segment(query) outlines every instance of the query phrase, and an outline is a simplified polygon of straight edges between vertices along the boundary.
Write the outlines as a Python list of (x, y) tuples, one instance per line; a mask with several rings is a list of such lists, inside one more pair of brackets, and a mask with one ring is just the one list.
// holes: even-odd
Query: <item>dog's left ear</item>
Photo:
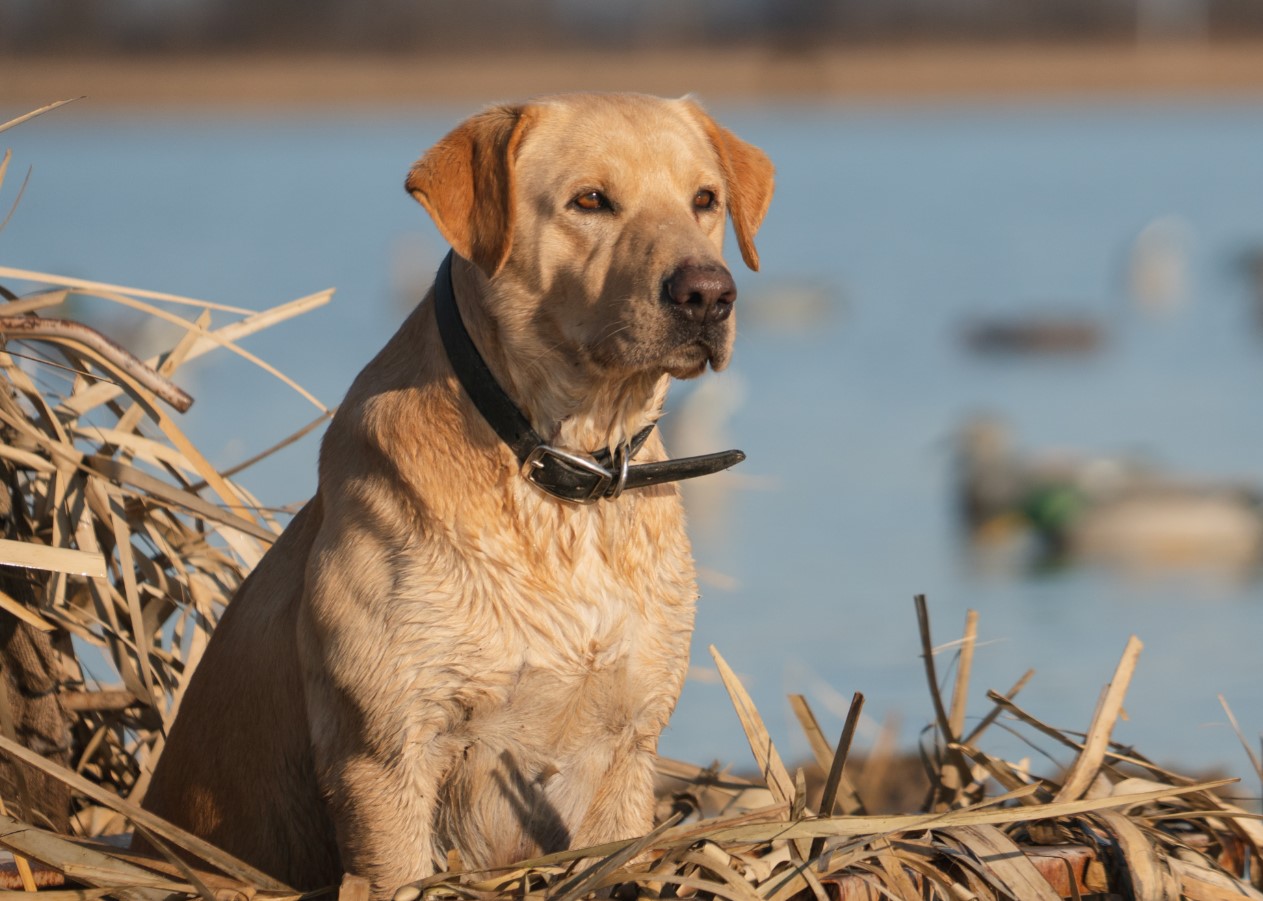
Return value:
[(514, 160), (518, 146), (532, 118), (528, 106), (496, 106), (465, 121), (436, 144), (410, 169), (405, 188), (426, 208), (441, 233), (457, 253), (476, 264), (489, 278), (495, 275), (506, 262), (512, 245), (513, 229)]
[(720, 126), (692, 99), (685, 98), (684, 103), (704, 129), (719, 159), (727, 186), (729, 211), (741, 254), (748, 267), (756, 272), (759, 268), (759, 258), (753, 239), (764, 218), (773, 195), (774, 185), (774, 166), (766, 155), (758, 148), (738, 138), (726, 129)]

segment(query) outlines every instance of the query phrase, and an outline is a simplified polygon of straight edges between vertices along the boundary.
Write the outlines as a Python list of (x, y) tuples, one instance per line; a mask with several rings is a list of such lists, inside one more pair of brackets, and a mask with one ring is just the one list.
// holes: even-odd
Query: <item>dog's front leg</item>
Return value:
[(655, 803), (654, 788), (655, 761), (656, 756), (653, 750), (644, 747), (644, 742), (635, 741), (615, 755), (610, 767), (601, 779), (587, 813), (583, 818), (573, 840), (573, 847), (582, 848), (617, 840), (641, 836), (652, 828)]
[(355, 705), (325, 680), (315, 679), (307, 683), (308, 705), (321, 711), (321, 721), (312, 720), (313, 750), (321, 788), (334, 823), (343, 870), (371, 880), (373, 899), (387, 899), (400, 886), (430, 875), (435, 871), (434, 844), (435, 815), (442, 775), (451, 767), (442, 737), (448, 726), (431, 715), (427, 721), (408, 720), (407, 711), (399, 711), (399, 732), (389, 746), (364, 733), (364, 718)]
[(394, 591), (400, 579), (379, 546), (351, 528), (334, 529), (328, 522), (307, 566), (305, 598), (298, 619), (298, 645), (315, 771), (335, 830), (342, 869), (371, 880), (374, 898), (388, 898), (398, 886), (434, 873), (434, 831), (440, 784), (451, 765), (452, 744), (448, 739), (458, 708), (450, 702), (450, 686), (433, 676), (423, 664), (431, 655), (409, 643), (418, 633), (428, 637), (433, 630), (409, 630), (398, 622), (410, 616), (408, 602)]

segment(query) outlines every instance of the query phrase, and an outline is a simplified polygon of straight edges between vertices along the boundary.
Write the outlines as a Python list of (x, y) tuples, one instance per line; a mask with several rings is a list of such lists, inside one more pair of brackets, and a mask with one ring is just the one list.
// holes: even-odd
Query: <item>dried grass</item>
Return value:
[[(0, 605), (18, 631), (46, 642), (58, 677), (49, 693), (71, 727), (62, 763), (34, 752), (8, 699), (0, 703), (0, 749), (17, 774), (0, 810), (0, 844), (15, 854), (14, 880), (50, 899), (297, 898), (297, 893), (136, 806), (188, 677), (227, 601), (281, 527), (246, 491), (209, 465), (163, 407), (186, 401), (170, 380), (186, 362), (218, 346), (244, 355), (235, 341), (328, 301), (326, 292), (259, 314), (171, 296), (0, 267), (0, 277), (36, 284), (22, 297), (0, 288), (8, 303), (0, 312), (0, 456), (10, 508), (0, 549)], [(828, 741), (804, 697), (790, 698), (826, 784), (811, 795), (802, 768), (791, 774), (740, 681), (718, 652), (712, 651), (759, 768), (757, 781), (669, 760), (661, 760), (660, 826), (645, 837), (541, 857), (496, 871), (466, 872), (454, 855), (446, 871), (400, 891), (396, 898), (573, 900), (594, 895), (782, 901), (789, 899), (1042, 899), (1116, 896), (1150, 899), (1263, 898), (1263, 822), (1216, 791), (1233, 780), (1196, 781), (1169, 772), (1110, 739), (1141, 645), (1130, 641), (1084, 735), (1048, 727), (1015, 703), (1029, 672), (1006, 693), (988, 692), (990, 708), (971, 732), (963, 733), (978, 620), (972, 613), (956, 649), (953, 694), (941, 696), (927, 605), (916, 599), (934, 726), (924, 760), (932, 788), (921, 811), (900, 815), (870, 815), (864, 773), (847, 772), (850, 746), (863, 698), (857, 694), (836, 748)], [(85, 328), (38, 315), (73, 294), (126, 305), (180, 325), (183, 336), (165, 353), (143, 362)], [(994, 758), (978, 744), (998, 718), (1076, 753), (1063, 777), (1035, 777), (1028, 764)], [(30, 785), (38, 777), (63, 788), (76, 806), (74, 818), (61, 829), (37, 820), (40, 804)], [(123, 850), (99, 836), (140, 830), (169, 852), (162, 860)], [(336, 890), (348, 901), (366, 898), (366, 883), (350, 876)], [(873, 772), (889, 763), (874, 749), (867, 768)], [(160, 304), (189, 307), (192, 319), (175, 316)], [(212, 315), (240, 317), (212, 328)]]
[[(193, 400), (171, 381), (183, 365), (218, 347), (252, 360), (236, 341), (326, 303), (332, 292), (319, 293), (261, 313), (175, 296), (0, 266), (0, 280), (30, 286), (20, 298), (1, 283), (0, 422), (0, 522), (0, 609), (15, 617), (55, 682), (58, 711), (70, 725), (68, 736), (40, 736), (63, 751), (63, 761), (77, 775), (121, 798), (140, 797), (166, 728), (176, 713), (183, 688), (227, 602), (283, 526), (244, 489), (214, 468), (185, 435), (168, 409), (187, 411)], [(180, 338), (162, 354), (143, 362), (86, 324), (41, 315), (72, 296), (98, 308), (118, 305), (179, 326)], [(97, 835), (121, 828), (119, 813), (100, 801), (80, 798), (71, 827), (79, 835)], [(0, 714), (0, 732), (7, 741), (33, 745), (21, 690), (8, 717)], [(39, 800), (27, 798), (19, 776), (15, 809), (39, 816)], [(171, 306), (191, 311), (189, 319), (170, 312)], [(10, 156), (0, 163), (1, 188)], [(291, 382), (266, 365), (265, 371)]]

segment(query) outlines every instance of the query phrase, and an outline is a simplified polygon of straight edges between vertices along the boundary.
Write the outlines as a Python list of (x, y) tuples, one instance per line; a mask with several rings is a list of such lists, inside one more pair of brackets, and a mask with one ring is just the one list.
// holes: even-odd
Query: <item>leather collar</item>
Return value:
[(519, 460), (521, 476), (543, 491), (564, 501), (587, 505), (601, 499), (613, 500), (626, 490), (706, 475), (730, 468), (746, 458), (740, 450), (641, 464), (630, 463), (656, 426), (650, 425), (612, 453), (607, 450), (589, 453), (566, 450), (547, 444), (497, 382), (466, 330), (455, 301), (451, 272), (453, 252), (447, 253), (436, 275), (434, 308), (443, 346), (459, 382), (481, 415)]

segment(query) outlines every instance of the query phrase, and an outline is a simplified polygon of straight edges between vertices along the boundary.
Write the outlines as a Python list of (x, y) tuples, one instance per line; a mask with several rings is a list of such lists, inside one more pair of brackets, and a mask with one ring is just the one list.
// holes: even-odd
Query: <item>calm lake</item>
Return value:
[[(751, 760), (706, 648), (714, 643), (746, 681), (787, 759), (807, 754), (784, 694), (804, 692), (833, 737), (852, 691), (864, 691), (869, 715), (857, 743), (871, 742), (884, 715), (899, 714), (906, 745), (931, 718), (911, 598), (927, 593), (938, 644), (958, 637), (968, 608), (981, 614), (970, 711), (986, 714), (985, 689), (1006, 690), (1028, 666), (1037, 673), (1018, 701), (1049, 724), (1083, 730), (1130, 634), (1146, 642), (1116, 737), (1152, 757), (1190, 767), (1222, 765), (1243, 776), (1249, 766), (1215, 696), (1224, 694), (1253, 742), (1263, 726), (1263, 581), (1209, 572), (1132, 575), (1101, 568), (989, 572), (972, 564), (954, 515), (953, 440), (966, 416), (981, 411), (1005, 417), (1022, 447), (1136, 455), (1186, 476), (1263, 483), (1263, 340), (1243, 259), (1263, 246), (1263, 103), (1123, 102), (874, 108), (813, 104), (715, 107), (718, 119), (767, 151), (779, 168), (777, 196), (758, 240), (764, 272), (749, 274), (729, 252), (741, 289), (738, 346), (731, 371), (677, 387), (664, 428), (681, 453), (740, 447), (749, 455), (736, 477), (691, 497), (696, 548), (704, 574), (691, 678), (661, 750), (699, 762)], [(401, 182), (412, 160), (470, 110), (434, 108), (265, 115), (221, 111), (177, 117), (95, 110), (84, 101), (3, 134), (15, 157), (0, 204), (6, 212), (26, 167), (34, 167), (22, 204), (0, 236), (0, 263), (262, 309), (327, 287), (337, 288), (332, 304), (244, 343), (331, 406), (421, 295), (445, 247)], [(212, 355), (186, 370), (182, 382), (198, 400), (185, 428), (217, 465), (228, 466), (283, 437), (317, 415), (314, 408), (237, 357)], [(1054, 313), (1092, 320), (1103, 333), (1099, 353), (1067, 358), (977, 357), (959, 340), (963, 326), (981, 319)], [(240, 477), (266, 504), (290, 504), (314, 490), (314, 438)], [(1138, 303), (1127, 281), (1136, 236), (1157, 220), (1168, 236), (1162, 251), (1174, 286), (1154, 306)], [(998, 731), (984, 746), (996, 753), (1030, 753)]]

